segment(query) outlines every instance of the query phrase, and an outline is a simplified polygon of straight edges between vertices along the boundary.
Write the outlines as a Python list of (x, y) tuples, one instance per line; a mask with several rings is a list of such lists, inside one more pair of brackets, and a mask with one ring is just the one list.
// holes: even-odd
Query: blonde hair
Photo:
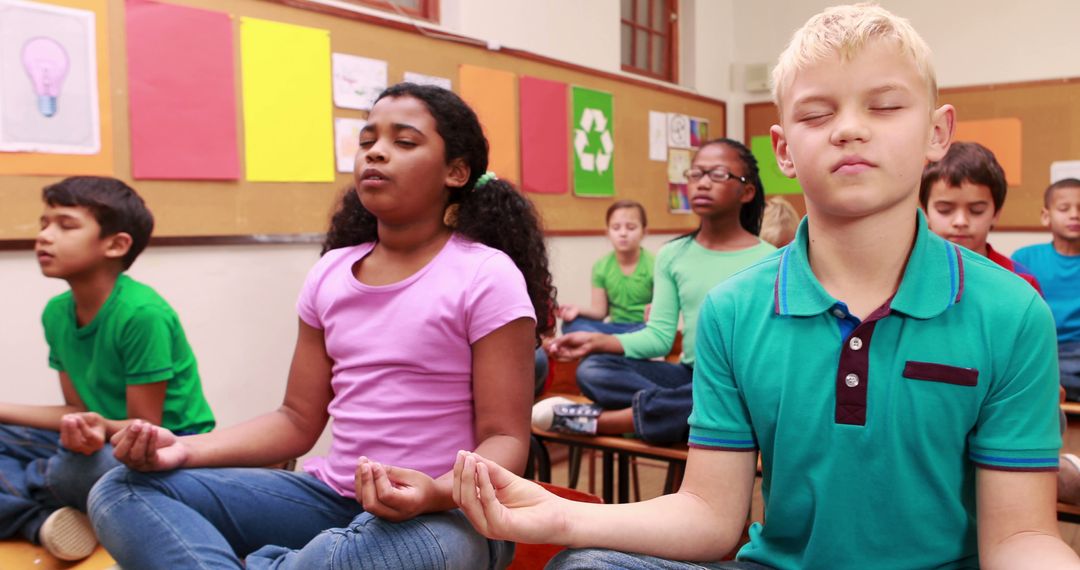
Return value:
[(800, 219), (797, 212), (793, 206), (783, 198), (779, 196), (773, 196), (768, 199), (765, 206), (760, 233), (761, 239), (777, 247), (782, 247), (793, 241)]
[(838, 53), (842, 60), (850, 60), (872, 40), (885, 39), (894, 41), (902, 52), (909, 54), (926, 82), (930, 98), (931, 108), (936, 107), (937, 93), (936, 75), (931, 62), (931, 49), (906, 19), (902, 18), (873, 3), (854, 4), (831, 7), (812, 17), (794, 33), (789, 44), (781, 54), (772, 72), (772, 93), (774, 102), (779, 110), (781, 95), (799, 70)]

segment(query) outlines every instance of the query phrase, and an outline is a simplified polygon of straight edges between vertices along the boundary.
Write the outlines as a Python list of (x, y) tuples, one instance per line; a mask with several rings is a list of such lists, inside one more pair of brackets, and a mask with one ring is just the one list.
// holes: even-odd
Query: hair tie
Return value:
[(487, 171), (478, 179), (474, 186), (475, 189), (481, 189), (488, 183), (493, 180), (497, 180), (495, 173), (491, 171)]

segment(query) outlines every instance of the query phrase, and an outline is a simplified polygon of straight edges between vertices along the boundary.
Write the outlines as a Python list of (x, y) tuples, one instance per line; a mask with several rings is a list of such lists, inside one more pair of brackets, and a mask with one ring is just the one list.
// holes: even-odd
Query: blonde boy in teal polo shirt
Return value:
[[(630, 505), (588, 505), (561, 500), (472, 453), (461, 453), (456, 468), (458, 502), (479, 530), (490, 537), (612, 549), (565, 551), (549, 568), (877, 568), (1080, 568), (1080, 560), (1059, 538), (1053, 507), (1059, 438), (1054, 327), (1049, 310), (1034, 289), (983, 257), (954, 246), (931, 233), (918, 209), (917, 192), (924, 162), (942, 159), (953, 135), (954, 109), (936, 104), (936, 86), (927, 46), (907, 22), (874, 5), (828, 8), (797, 31), (774, 71), (774, 94), (782, 121), (771, 132), (781, 170), (802, 183), (808, 214), (791, 245), (724, 282), (709, 295), (700, 313), (689, 458), (684, 483), (678, 493)], [(737, 544), (748, 512), (758, 449), (762, 457), (766, 524), (754, 524), (736, 562), (687, 563), (721, 558)]]

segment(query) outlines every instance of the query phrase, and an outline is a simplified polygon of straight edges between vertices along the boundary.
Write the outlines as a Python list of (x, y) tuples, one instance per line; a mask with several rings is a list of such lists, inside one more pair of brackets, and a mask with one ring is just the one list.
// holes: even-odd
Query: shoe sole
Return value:
[(39, 536), (43, 547), (56, 558), (67, 561), (81, 560), (93, 553), (98, 543), (90, 522), (86, 515), (71, 507), (65, 507), (55, 512), (47, 518), (40, 531)]

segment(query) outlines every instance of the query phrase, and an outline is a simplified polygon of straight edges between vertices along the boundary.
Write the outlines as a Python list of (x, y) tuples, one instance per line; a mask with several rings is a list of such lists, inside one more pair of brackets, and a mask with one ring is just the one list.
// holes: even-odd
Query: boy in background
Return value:
[(1044, 206), (1041, 213), (1041, 222), (1051, 230), (1052, 242), (1019, 248), (1013, 255), (1013, 260), (1027, 267), (1040, 283), (1055, 320), (1057, 332), (1061, 384), (1066, 389), (1066, 399), (1080, 402), (1080, 179), (1068, 178), (1051, 184), (1044, 193)]
[(0, 534), (0, 538), (19, 536), (42, 545), (57, 558), (73, 561), (90, 555), (97, 543), (85, 513), (89, 489), (106, 471), (118, 465), (107, 439), (137, 418), (184, 433), (203, 433), (214, 428), (214, 417), (204, 397), (195, 359), (175, 311), (153, 290), (124, 274), (148, 243), (153, 226), (153, 217), (134, 190), (117, 179), (75, 176), (43, 189), (44, 210), (34, 249), (43, 275), (65, 280), (71, 289), (49, 300), (42, 318), (49, 349), (49, 366), (58, 371), (64, 405), (47, 406), (0, 403)]
[[(677, 493), (630, 505), (586, 505), (557, 498), (473, 453), (461, 452), (456, 466), (457, 500), (474, 525), (486, 536), (607, 549), (566, 551), (550, 564), (553, 568), (752, 569), (1080, 568), (1080, 561), (1057, 533), (1054, 478), (1060, 445), (1052, 315), (1036, 291), (985, 258), (932, 234), (918, 208), (917, 190), (924, 162), (940, 160), (948, 150), (954, 127), (954, 109), (938, 105), (929, 49), (908, 22), (872, 4), (828, 8), (797, 31), (774, 69), (774, 95), (781, 123), (772, 127), (773, 147), (782, 172), (801, 181), (808, 211), (792, 244), (723, 282), (709, 294), (700, 312), (688, 458), (683, 485)], [(748, 512), (759, 450), (766, 522), (752, 525), (735, 562), (684, 562), (721, 559), (738, 543)]]
[(993, 249), (987, 241), (988, 234), (999, 219), (1006, 198), (1007, 184), (1004, 171), (991, 151), (976, 142), (954, 142), (943, 160), (927, 164), (923, 172), (919, 195), (920, 203), (925, 211), (929, 228), (941, 237), (985, 256), (995, 263), (1017, 274), (1041, 293), (1039, 282), (1028, 270)]

